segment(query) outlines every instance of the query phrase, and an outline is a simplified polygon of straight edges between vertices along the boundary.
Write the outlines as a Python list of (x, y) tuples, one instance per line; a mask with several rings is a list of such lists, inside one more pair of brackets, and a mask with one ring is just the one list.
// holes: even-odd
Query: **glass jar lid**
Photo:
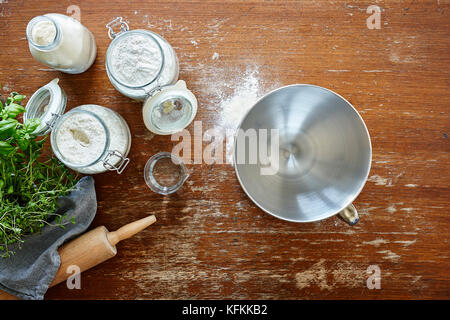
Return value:
[(157, 134), (164, 135), (172, 134), (180, 131), (189, 125), (195, 117), (197, 110), (197, 100), (195, 96), (191, 91), (187, 89), (186, 84), (183, 80), (180, 80), (174, 85), (162, 87), (159, 91), (148, 98), (144, 104), (143, 115), (144, 123), (149, 130)]
[(30, 98), (26, 106), (24, 116), (24, 121), (37, 118), (41, 120), (40, 124), (34, 133), (39, 136), (45, 135), (51, 131), (57, 120), (64, 112), (66, 107), (67, 99), (66, 95), (59, 85), (58, 86), (59, 79), (55, 78), (46, 85), (38, 89)]

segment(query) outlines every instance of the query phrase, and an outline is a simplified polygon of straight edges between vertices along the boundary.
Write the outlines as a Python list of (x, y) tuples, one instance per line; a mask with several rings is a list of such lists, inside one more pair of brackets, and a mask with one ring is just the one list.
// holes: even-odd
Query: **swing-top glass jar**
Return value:
[[(123, 94), (131, 98), (144, 102), (143, 111), (143, 117), (146, 127), (155, 134), (167, 135), (179, 132), (191, 123), (197, 112), (197, 100), (194, 94), (186, 88), (186, 83), (182, 80), (177, 81), (179, 73), (179, 63), (175, 52), (168, 42), (155, 33), (145, 30), (137, 30), (129, 31), (129, 25), (120, 16), (106, 25), (109, 37), (113, 40), (109, 46), (106, 58), (106, 67), (109, 78), (114, 87)], [(120, 29), (116, 33), (114, 29)]]
[(24, 119), (38, 118), (42, 121), (34, 133), (41, 136), (51, 132), (51, 147), (56, 157), (69, 168), (84, 174), (95, 174), (110, 171), (115, 171), (120, 175), (130, 161), (127, 157), (131, 144), (131, 135), (128, 125), (120, 115), (112, 110), (98, 105), (90, 104), (79, 106), (64, 114), (67, 100), (65, 93), (58, 85), (58, 78), (37, 90), (32, 96), (27, 104)]
[[(109, 79), (115, 88), (124, 95), (136, 100), (144, 101), (152, 91), (160, 87), (175, 84), (178, 79), (179, 71), (179, 64), (177, 56), (171, 45), (161, 36), (151, 31), (139, 29), (130, 31), (127, 23), (118, 17), (106, 25), (108, 29), (108, 34), (112, 41), (108, 48), (106, 56), (106, 68)], [(114, 31), (114, 28), (119, 29), (119, 31)]]
[(28, 40), (30, 52), (36, 60), (52, 68), (66, 73), (77, 74), (86, 71), (94, 62), (97, 53), (97, 49), (94, 37), (90, 31), (77, 20), (68, 16), (54, 13), (34, 17), (27, 25), (26, 34)]

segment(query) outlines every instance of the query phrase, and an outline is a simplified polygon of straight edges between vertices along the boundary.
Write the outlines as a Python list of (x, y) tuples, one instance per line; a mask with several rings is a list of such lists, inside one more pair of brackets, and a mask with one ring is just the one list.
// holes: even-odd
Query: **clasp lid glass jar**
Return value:
[(131, 144), (131, 135), (128, 125), (120, 115), (112, 110), (101, 106), (92, 104), (79, 106), (64, 114), (67, 100), (65, 93), (58, 84), (59, 79), (54, 79), (48, 84), (38, 89), (31, 97), (27, 104), (24, 119), (39, 118), (41, 123), (34, 133), (40, 136), (44, 135), (51, 131), (51, 146), (54, 154), (60, 161), (70, 168), (84, 174), (95, 174), (110, 171), (115, 171), (120, 175), (130, 161), (127, 157)]
[(127, 23), (118, 17), (106, 25), (109, 37), (113, 40), (109, 46), (106, 59), (106, 68), (112, 84), (124, 95), (144, 102), (143, 117), (146, 127), (155, 134), (168, 135), (181, 131), (191, 123), (197, 112), (197, 100), (194, 94), (186, 88), (186, 83), (182, 80), (177, 81), (179, 73), (179, 63), (175, 52), (168, 42), (155, 33), (145, 30), (136, 30), (130, 31)]
[(179, 64), (177, 56), (171, 45), (161, 36), (151, 31), (139, 29), (130, 31), (128, 25), (121, 17), (117, 17), (106, 25), (111, 42), (106, 53), (106, 68), (109, 79), (115, 88), (124, 95), (137, 100), (144, 101), (151, 92), (160, 87), (168, 85), (175, 84), (178, 79), (179, 71)]

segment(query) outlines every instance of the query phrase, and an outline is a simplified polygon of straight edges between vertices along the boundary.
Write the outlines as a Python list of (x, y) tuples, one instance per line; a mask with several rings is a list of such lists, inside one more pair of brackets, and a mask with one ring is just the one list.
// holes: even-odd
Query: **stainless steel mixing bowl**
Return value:
[[(339, 213), (350, 224), (356, 223), (358, 219), (357, 212), (352, 203), (361, 191), (367, 179), (370, 170), (372, 153), (370, 138), (366, 125), (354, 107), (342, 97), (330, 90), (318, 86), (298, 84), (282, 87), (271, 92), (260, 99), (245, 116), (236, 137), (234, 148), (234, 164), (237, 176), (244, 190), (254, 203), (269, 214), (282, 219), (294, 222), (310, 222), (324, 219)], [(249, 129), (278, 129), (279, 138), (277, 146), (279, 163), (277, 172), (272, 175), (261, 175), (261, 168), (265, 166), (260, 159), (254, 164), (238, 162), (241, 156), (248, 160), (252, 152), (248, 145), (244, 148), (238, 148), (238, 140), (249, 136), (243, 135)], [(272, 139), (270, 133), (267, 142), (269, 149)], [(258, 146), (261, 138), (258, 134)]]

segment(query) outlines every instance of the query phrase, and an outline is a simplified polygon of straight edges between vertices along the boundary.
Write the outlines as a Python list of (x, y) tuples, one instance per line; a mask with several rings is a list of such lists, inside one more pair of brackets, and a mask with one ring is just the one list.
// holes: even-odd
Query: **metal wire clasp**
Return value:
[(51, 118), (46, 123), (49, 128), (53, 129), (57, 121), (61, 116), (61, 115), (54, 113), (52, 113)]
[(160, 79), (159, 77), (156, 81), (156, 86), (148, 90), (146, 90), (144, 86), (143, 90), (144, 92), (147, 97), (148, 98), (152, 97), (161, 91), (166, 86), (161, 85), (160, 83)]
[[(129, 30), (129, 26), (128, 25), (125, 21), (124, 22), (122, 17), (116, 17), (115, 19), (106, 24), (106, 28), (108, 28), (108, 35), (111, 40), (115, 38), (118, 35)], [(113, 29), (114, 27), (119, 26), (120, 24), (120, 31), (116, 33)]]
[[(110, 150), (102, 161), (105, 168), (110, 171), (117, 171), (118, 174), (121, 174), (130, 161), (130, 159), (123, 156), (119, 151), (115, 150)], [(112, 156), (118, 157), (120, 159), (117, 166), (110, 163), (109, 161)]]

